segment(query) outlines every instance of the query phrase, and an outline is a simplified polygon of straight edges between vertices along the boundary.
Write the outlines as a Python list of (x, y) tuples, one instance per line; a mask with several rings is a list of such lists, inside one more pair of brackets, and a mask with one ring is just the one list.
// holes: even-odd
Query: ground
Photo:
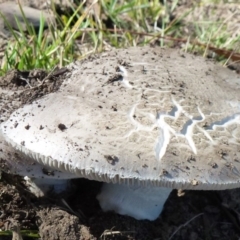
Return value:
[[(121, 216), (114, 213), (103, 213), (101, 210), (95, 197), (101, 187), (101, 183), (82, 179), (72, 180), (72, 189), (59, 195), (52, 193), (47, 197), (38, 199), (30, 194), (18, 178), (3, 173), (1, 185), (1, 193), (0, 197), (1, 207), (0, 225), (2, 229), (8, 228), (14, 220), (18, 222), (22, 229), (38, 230), (42, 239), (54, 240), (61, 239), (106, 239), (139, 239), (137, 240), (154, 239), (188, 239), (192, 240), (199, 239), (221, 239), (219, 240), (239, 239), (240, 233), (239, 221), (240, 203), (240, 194), (239, 190), (218, 191), (185, 191), (183, 196), (179, 196), (178, 192), (174, 190), (167, 201), (163, 212), (157, 220), (152, 222), (148, 221), (139, 221), (126, 216)], [(12, 239), (8, 237), (0, 239)]]
[[(240, 192), (238, 189), (234, 190), (218, 191), (182, 191), (173, 190), (165, 205), (164, 209), (160, 217), (155, 221), (139, 221), (126, 216), (121, 216), (111, 212), (107, 213), (102, 212), (96, 198), (96, 196), (101, 187), (101, 183), (82, 179), (71, 180), (71, 188), (67, 191), (60, 194), (50, 193), (47, 197), (37, 198), (30, 193), (26, 188), (21, 177), (2, 173), (0, 184), (0, 228), (4, 230), (10, 229), (13, 224), (19, 224), (20, 230), (37, 230), (41, 239), (52, 240), (61, 240), (65, 239), (74, 240), (102, 239), (106, 240), (110, 239), (163, 240), (187, 240), (185, 239), (194, 240), (201, 239), (236, 240), (240, 238)], [(49, 85), (43, 85), (40, 92), (33, 92), (31, 96), (21, 96), (20, 99), (23, 103), (30, 101), (34, 97), (41, 95), (46, 91), (53, 91), (56, 89), (53, 83), (50, 88)], [(20, 87), (25, 87), (26, 83), (13, 82), (7, 87), (14, 88), (16, 84), (24, 85)], [(0, 239), (11, 239), (11, 237), (0, 237)], [(13, 75), (7, 80), (12, 81)], [(23, 237), (25, 239), (31, 239)]]

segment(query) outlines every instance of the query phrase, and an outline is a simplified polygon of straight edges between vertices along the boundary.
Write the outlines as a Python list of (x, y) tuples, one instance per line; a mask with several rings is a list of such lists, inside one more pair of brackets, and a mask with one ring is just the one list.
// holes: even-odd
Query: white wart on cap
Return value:
[[(14, 112), (8, 120), (1, 125), (1, 129), (6, 141), (17, 150), (43, 165), (77, 176), (114, 184), (104, 186), (103, 191), (98, 197), (103, 208), (107, 210), (111, 209), (140, 219), (146, 218), (152, 220), (157, 217), (171, 189), (177, 188), (184, 189), (196, 189), (216, 190), (240, 187), (240, 79), (239, 75), (208, 60), (176, 50), (144, 47), (112, 51), (99, 55), (69, 66), (71, 71), (58, 91), (50, 94)], [(109, 197), (110, 190), (121, 196)], [(136, 194), (137, 200), (132, 197), (132, 193)], [(139, 214), (139, 209), (144, 210)]]

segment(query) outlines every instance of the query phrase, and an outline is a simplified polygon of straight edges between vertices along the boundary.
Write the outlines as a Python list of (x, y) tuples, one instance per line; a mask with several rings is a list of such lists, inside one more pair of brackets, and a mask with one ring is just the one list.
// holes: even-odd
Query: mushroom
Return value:
[[(24, 158), (30, 159), (45, 167), (59, 171), (64, 178), (80, 177), (104, 182), (102, 192), (97, 196), (103, 210), (111, 210), (140, 219), (155, 220), (161, 212), (164, 204), (172, 189), (217, 190), (237, 188), (240, 184), (240, 77), (236, 73), (216, 64), (209, 60), (173, 49), (142, 47), (133, 48), (111, 51), (96, 56), (92, 56), (85, 60), (69, 65), (70, 72), (65, 77), (63, 84), (57, 92), (48, 94), (17, 110), (4, 122), (0, 126), (5, 141)], [(31, 172), (30, 178), (35, 173)]]
[[(34, 160), (31, 155), (27, 155), (16, 149), (11, 145), (6, 142), (0, 130), (0, 169), (7, 173), (16, 174), (23, 176), (25, 176), (26, 184), (31, 192), (38, 197), (43, 196), (47, 191), (53, 187), (52, 185), (54, 184), (54, 189), (56, 192), (60, 192), (66, 188), (67, 184), (66, 179), (74, 178), (75, 176), (69, 173), (58, 171), (49, 167), (45, 165), (40, 164)], [(34, 177), (34, 181), (30, 179)]]

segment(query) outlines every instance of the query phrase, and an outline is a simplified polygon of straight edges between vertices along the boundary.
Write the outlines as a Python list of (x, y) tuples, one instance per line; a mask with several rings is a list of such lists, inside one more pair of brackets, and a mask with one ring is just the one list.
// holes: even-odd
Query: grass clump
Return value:
[[(39, 235), (37, 230), (21, 230), (19, 233), (20, 236), (26, 237), (30, 239), (39, 239), (40, 237), (40, 235)], [(0, 236), (10, 237), (13, 236), (13, 232), (11, 231), (0, 231)], [(15, 237), (14, 239), (16, 239)]]
[[(51, 69), (58, 64), (60, 68), (76, 59), (82, 58), (93, 52), (99, 52), (106, 48), (117, 47), (117, 48), (149, 43), (153, 38), (144, 33), (150, 33), (159, 32), (160, 30), (157, 26), (159, 21), (166, 24), (166, 7), (157, 0), (150, 1), (146, 0), (134, 0), (128, 1), (108, 0), (94, 1), (91, 5), (86, 5), (84, 0), (77, 8), (72, 6), (72, 16), (64, 15), (59, 17), (55, 11), (57, 22), (49, 25), (49, 29), (44, 31), (44, 18), (40, 20), (38, 32), (27, 21), (23, 11), (22, 12), (27, 31), (26, 33), (17, 19), (16, 20), (18, 25), (19, 31), (15, 31), (2, 15), (10, 32), (12, 33), (13, 39), (8, 43), (1, 66), (2, 74), (10, 69), (15, 68), (22, 70), (27, 70), (36, 68)], [(140, 32), (144, 34), (137, 34)]]
[[(26, 25), (27, 33), (23, 30), (22, 24), (16, 19), (19, 31), (17, 32), (11, 27), (10, 23), (6, 20), (4, 16), (2, 15), (7, 26), (13, 37), (13, 38), (7, 45), (2, 63), (1, 69), (4, 74), (8, 69), (16, 68), (20, 70), (27, 70), (39, 68), (48, 70), (53, 68), (55, 65), (63, 66), (73, 61), (74, 53), (74, 37), (77, 37), (76, 31), (73, 33), (71, 33), (67, 23), (65, 27), (62, 27), (62, 30), (57, 29), (56, 23), (49, 26), (49, 30), (44, 32), (45, 21), (42, 16), (40, 20), (38, 32), (36, 30), (28, 21), (22, 10), (21, 4), (20, 6), (21, 10), (25, 25)], [(71, 17), (68, 22), (72, 21)]]
[(24, 20), (27, 27), (27, 32), (24, 32), (19, 22), (19, 31), (15, 32), (8, 23), (7, 25), (14, 38), (8, 43), (1, 66), (3, 74), (10, 69), (15, 68), (22, 70), (28, 70), (36, 68), (40, 68), (50, 70), (57, 66), (62, 67), (75, 60), (80, 59), (91, 53), (113, 48), (120, 48), (139, 45), (150, 44), (163, 46), (168, 45), (180, 45), (188, 50), (207, 52), (210, 46), (218, 48), (236, 49), (240, 37), (229, 32), (227, 27), (228, 21), (224, 20), (208, 19), (204, 11), (200, 12), (202, 16), (201, 20), (194, 20), (198, 14), (197, 10), (203, 8), (208, 4), (216, 4), (219, 6), (226, 1), (203, 0), (197, 3), (194, 0), (191, 5), (183, 11), (177, 11), (181, 1), (177, 0), (168, 1), (166, 0), (132, 0), (128, 1), (118, 0), (94, 0), (90, 5), (88, 1), (82, 1), (77, 5), (72, 5), (70, 14), (65, 13), (60, 16), (56, 13), (56, 10), (52, 7), (57, 22), (49, 24), (49, 29), (44, 30), (44, 20), (42, 17), (39, 24), (39, 29), (37, 32), (27, 21), (24, 16)]

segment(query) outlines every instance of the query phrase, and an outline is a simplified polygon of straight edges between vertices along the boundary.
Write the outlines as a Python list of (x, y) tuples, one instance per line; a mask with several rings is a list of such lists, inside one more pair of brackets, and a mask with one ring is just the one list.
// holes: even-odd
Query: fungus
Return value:
[[(239, 100), (240, 82), (239, 75), (204, 58), (181, 52), (179, 50), (145, 47), (134, 47), (127, 49), (110, 51), (68, 66), (70, 71), (65, 77), (65, 81), (57, 92), (49, 94), (15, 111), (0, 127), (4, 140), (12, 149), (20, 154), (22, 159), (26, 158), (48, 168), (61, 172), (60, 178), (69, 178), (80, 177), (105, 182), (102, 191), (98, 197), (103, 210), (111, 210), (140, 219), (154, 220), (158, 217), (169, 194), (172, 189), (219, 190), (240, 187), (240, 104)], [(64, 124), (64, 129), (59, 128), (59, 124)], [(27, 131), (26, 126), (31, 126)]]

